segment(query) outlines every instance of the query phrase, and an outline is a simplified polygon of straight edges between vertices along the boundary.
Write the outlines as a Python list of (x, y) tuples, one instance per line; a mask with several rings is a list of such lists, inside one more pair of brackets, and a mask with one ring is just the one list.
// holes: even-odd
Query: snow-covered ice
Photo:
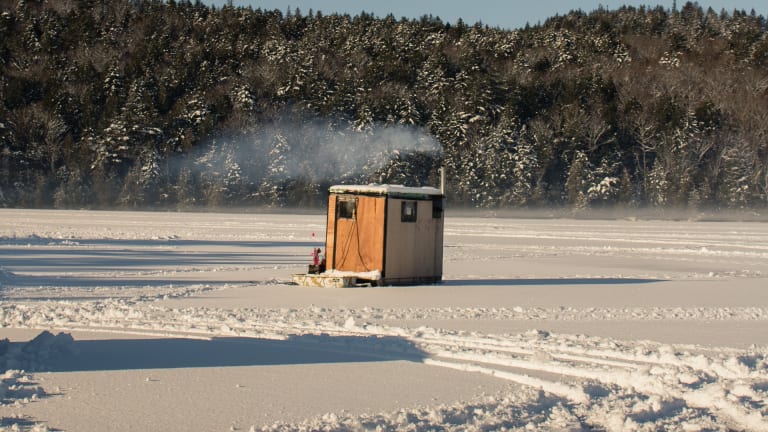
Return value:
[(324, 215), (117, 212), (6, 210), (0, 210), (0, 428), (11, 430), (437, 430), (768, 430), (768, 224), (751, 222), (531, 219), (451, 216), (446, 217), (444, 283), (434, 285), (337, 289), (293, 286), (290, 276), (305, 269), (325, 227)]

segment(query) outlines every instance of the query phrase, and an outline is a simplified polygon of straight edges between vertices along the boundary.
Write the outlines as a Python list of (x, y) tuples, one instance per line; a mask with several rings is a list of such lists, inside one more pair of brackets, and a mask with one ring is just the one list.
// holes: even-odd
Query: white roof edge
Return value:
[(443, 196), (440, 190), (436, 188), (427, 186), (423, 187), (409, 187), (401, 185), (381, 184), (370, 184), (368, 185), (335, 185), (330, 187), (329, 191), (332, 193), (348, 193), (379, 194), (383, 195), (392, 194), (413, 194), (435, 196)]

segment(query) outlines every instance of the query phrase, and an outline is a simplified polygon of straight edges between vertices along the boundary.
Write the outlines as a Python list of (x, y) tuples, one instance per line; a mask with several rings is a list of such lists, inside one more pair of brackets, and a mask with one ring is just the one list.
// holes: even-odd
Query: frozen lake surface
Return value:
[(0, 209), (0, 340), (0, 415), (0, 428), (30, 430), (362, 430), (497, 429), (588, 430), (768, 430), (768, 223), (613, 220), (526, 219), (446, 216), (443, 283), (435, 285), (339, 289), (292, 286), (290, 275), (304, 271), (325, 232), (325, 215), (49, 211)]

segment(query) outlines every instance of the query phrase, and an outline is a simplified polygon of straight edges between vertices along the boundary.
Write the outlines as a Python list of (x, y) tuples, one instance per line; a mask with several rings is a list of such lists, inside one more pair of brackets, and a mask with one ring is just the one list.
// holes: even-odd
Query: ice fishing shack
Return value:
[(442, 279), (443, 261), (444, 195), (440, 189), (432, 187), (410, 187), (395, 185), (372, 184), (368, 185), (336, 185), (329, 189), (325, 250), (326, 268), (325, 274), (297, 280), (302, 285), (347, 286), (366, 282), (376, 285), (401, 285), (438, 282)]

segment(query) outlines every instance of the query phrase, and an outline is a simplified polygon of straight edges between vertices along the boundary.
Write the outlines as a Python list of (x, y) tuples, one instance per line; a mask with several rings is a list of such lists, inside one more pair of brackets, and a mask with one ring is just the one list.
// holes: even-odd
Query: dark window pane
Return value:
[(356, 219), (356, 208), (357, 200), (340, 200), (337, 204), (337, 212), (338, 218), (347, 219)]
[(417, 201), (403, 201), (401, 209), (401, 222), (416, 222), (417, 218)]
[(443, 212), (443, 198), (433, 198), (432, 203), (432, 217), (436, 219), (442, 218)]

